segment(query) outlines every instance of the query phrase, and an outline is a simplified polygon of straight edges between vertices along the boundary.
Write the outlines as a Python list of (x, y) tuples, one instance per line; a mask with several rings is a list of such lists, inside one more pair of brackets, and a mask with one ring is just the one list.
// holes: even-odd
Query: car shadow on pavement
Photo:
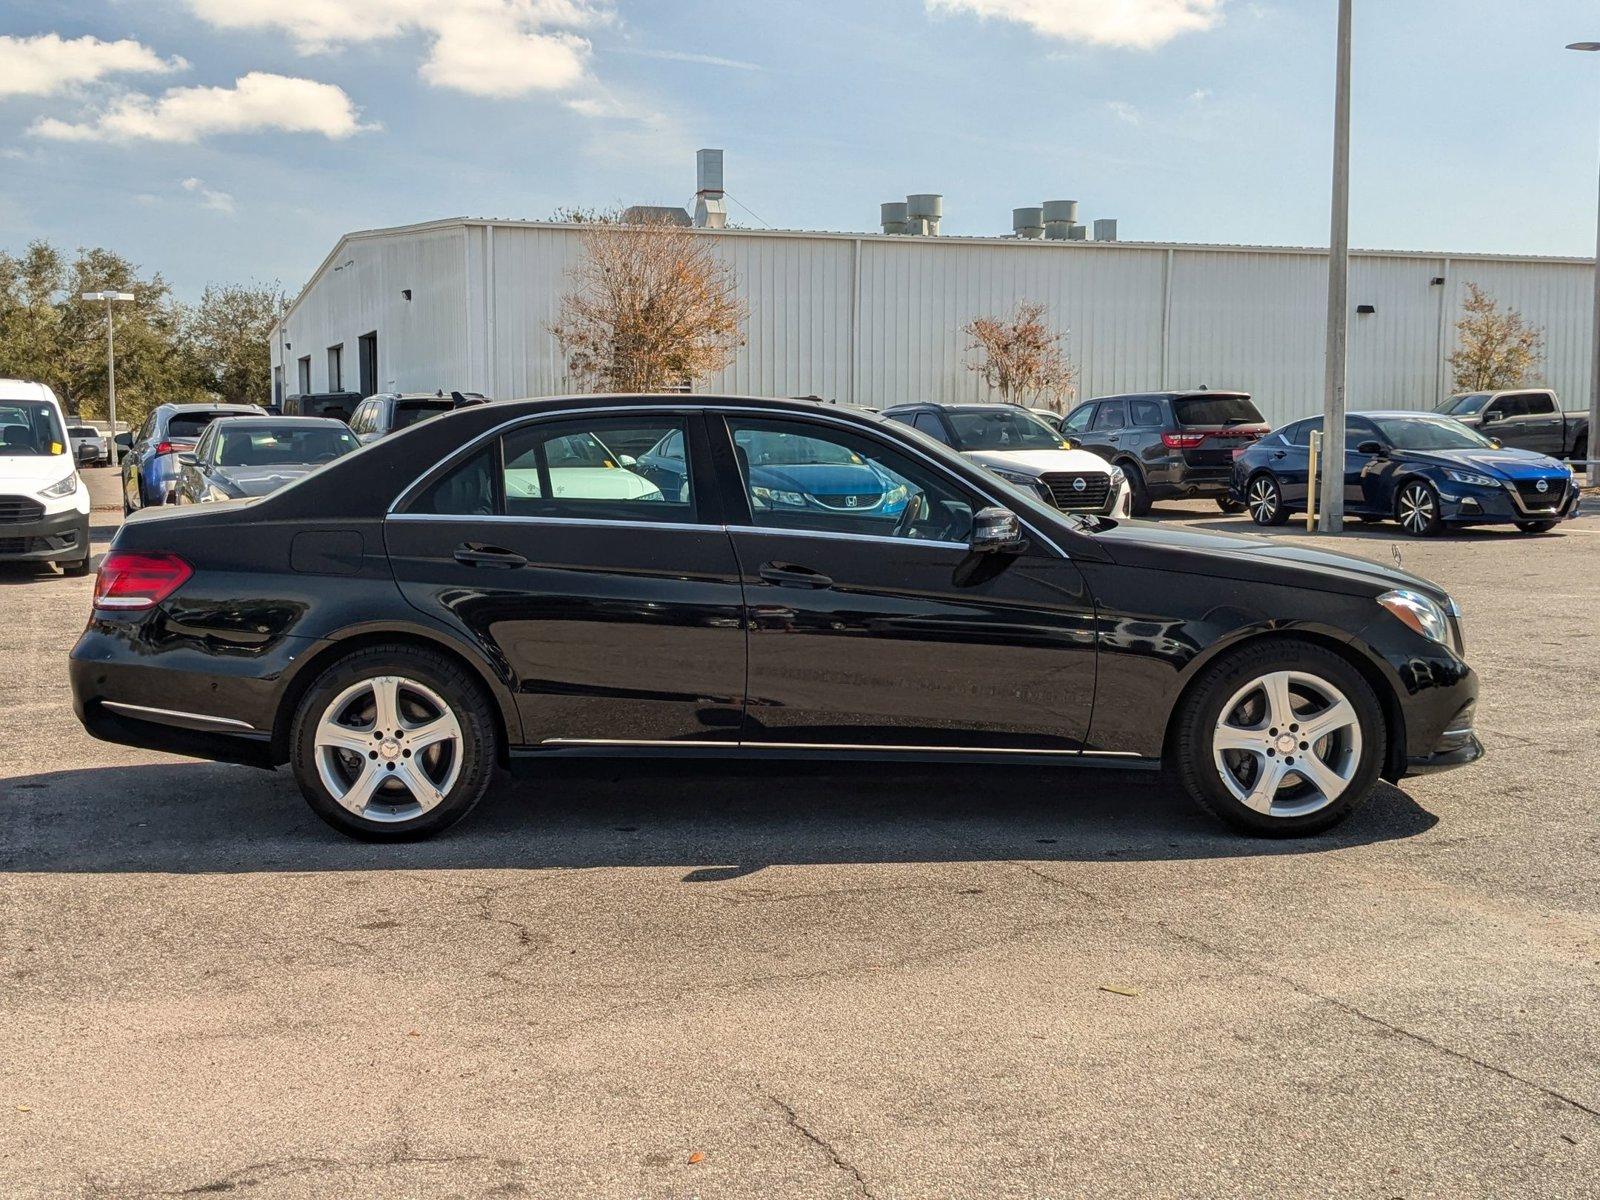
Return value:
[[(1351, 518), (1345, 522), (1344, 533), (1339, 537), (1373, 540), (1398, 541), (1403, 545), (1460, 541), (1484, 543), (1502, 541), (1525, 542), (1560, 537), (1566, 530), (1566, 521), (1544, 534), (1525, 534), (1511, 526), (1471, 526), (1446, 529), (1428, 538), (1416, 538), (1409, 535), (1394, 521), (1364, 522)], [(1302, 516), (1280, 526), (1259, 526), (1244, 515), (1197, 515), (1193, 510), (1173, 509), (1161, 510), (1158, 506), (1145, 518), (1160, 523), (1180, 523), (1188, 529), (1278, 537), (1322, 539), (1327, 536), (1306, 529)]]
[(499, 779), (482, 805), (461, 824), (430, 842), (375, 846), (346, 839), (323, 824), (303, 802), (289, 773), (188, 762), (52, 772), (0, 781), (0, 872), (252, 872), (393, 869), (560, 869), (639, 866), (685, 868), (685, 883), (731, 879), (773, 865), (898, 863), (903, 862), (1174, 860), (1313, 854), (1416, 836), (1437, 822), (1400, 789), (1384, 784), (1348, 822), (1309, 840), (1243, 838), (1208, 818), (1166, 776), (1141, 772), (1060, 768), (696, 762), (552, 761), (531, 779)]

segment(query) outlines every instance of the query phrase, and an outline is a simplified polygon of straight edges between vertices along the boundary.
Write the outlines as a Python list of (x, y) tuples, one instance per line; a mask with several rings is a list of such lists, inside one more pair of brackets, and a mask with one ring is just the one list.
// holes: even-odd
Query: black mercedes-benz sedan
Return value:
[[(100, 569), (89, 624), (70, 657), (76, 711), (90, 733), (111, 741), (268, 768), (288, 763), (315, 812), (349, 835), (387, 840), (428, 836), (459, 820), (484, 795), (496, 767), (536, 770), (548, 756), (653, 754), (953, 760), (1172, 769), (1201, 804), (1242, 831), (1271, 835), (1312, 834), (1336, 823), (1384, 779), (1471, 763), (1483, 754), (1471, 724), (1477, 687), (1452, 599), (1431, 582), (1360, 559), (1272, 541), (1062, 513), (914, 430), (865, 412), (803, 401), (661, 395), (508, 401), (461, 409), (372, 444), (256, 501), (151, 512), (124, 523)], [(752, 446), (791, 462), (858, 462), (905, 492), (904, 504), (806, 504), (752, 469)], [(652, 447), (648, 464), (617, 447)]]

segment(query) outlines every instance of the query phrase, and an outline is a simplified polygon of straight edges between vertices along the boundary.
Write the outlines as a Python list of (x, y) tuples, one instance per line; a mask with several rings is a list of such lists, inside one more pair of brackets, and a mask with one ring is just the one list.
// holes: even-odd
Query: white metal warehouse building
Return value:
[[(748, 308), (747, 343), (726, 372), (697, 386), (706, 393), (810, 395), (875, 407), (924, 399), (988, 399), (980, 378), (969, 370), (961, 326), (975, 316), (1007, 314), (1021, 299), (1044, 302), (1079, 371), (1078, 396), (1201, 385), (1250, 391), (1274, 424), (1321, 408), (1328, 253), (1324, 249), (775, 231), (695, 229), (732, 268)], [(307, 391), (476, 390), (498, 399), (577, 391), (549, 329), (579, 250), (582, 225), (462, 218), (348, 234), (322, 263), (271, 336), (277, 396)], [(1451, 390), (1447, 365), (1467, 284), (1472, 281), (1546, 331), (1542, 379), (1577, 409), (1589, 394), (1592, 260), (1356, 250), (1351, 257), (1350, 304), (1375, 310), (1350, 319), (1348, 399), (1352, 408), (1429, 407)]]

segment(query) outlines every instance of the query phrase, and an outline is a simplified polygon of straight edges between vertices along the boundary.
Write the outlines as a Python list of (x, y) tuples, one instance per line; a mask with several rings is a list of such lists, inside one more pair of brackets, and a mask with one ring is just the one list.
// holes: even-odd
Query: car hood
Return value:
[(217, 469), (212, 475), (217, 481), (246, 497), (255, 497), (265, 495), (302, 477), (313, 469), (311, 464), (281, 464), (267, 467), (233, 467)]
[(1537, 478), (1565, 472), (1567, 468), (1559, 460), (1535, 451), (1507, 447), (1497, 448), (1480, 448), (1446, 451), (1400, 451), (1393, 454), (1396, 461), (1417, 464), (1427, 464), (1471, 470), (1509, 480)]
[(30, 494), (57, 482), (76, 469), (71, 453), (57, 455), (0, 455), (0, 492), (17, 491)]
[(1360, 595), (1373, 595), (1395, 588), (1411, 588), (1443, 603), (1449, 598), (1440, 586), (1407, 571), (1348, 554), (1287, 543), (1280, 537), (1206, 531), (1141, 521), (1124, 521), (1093, 532), (1094, 539), (1117, 564), (1190, 572), (1245, 581), (1273, 583)]
[(981, 450), (963, 452), (967, 458), (984, 466), (1037, 476), (1053, 472), (1106, 472), (1109, 465), (1106, 460), (1091, 452), (1079, 449), (1039, 449), (1011, 451)]
[(888, 490), (890, 486), (878, 472), (866, 465), (817, 463), (816, 464), (752, 465), (751, 483), (777, 490), (794, 491), (813, 496), (858, 495), (880, 494)]

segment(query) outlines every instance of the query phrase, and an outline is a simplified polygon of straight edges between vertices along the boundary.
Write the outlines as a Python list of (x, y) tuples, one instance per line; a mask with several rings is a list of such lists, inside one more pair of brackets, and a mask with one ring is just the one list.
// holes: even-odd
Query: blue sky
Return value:
[[(688, 202), (697, 146), (725, 147), (733, 218), (754, 226), (873, 230), (879, 202), (926, 190), (944, 193), (947, 234), (1004, 234), (1014, 206), (1075, 197), (1085, 218), (1117, 216), (1124, 239), (1306, 244), (1327, 242), (1334, 0), (300, 0), (8, 0), (0, 14), (0, 248), (16, 251), (30, 238), (114, 247), (164, 275), (189, 299), (208, 282), (252, 279), (299, 287), (343, 231), (457, 215), (546, 218), (557, 206)], [(1594, 252), (1600, 57), (1563, 51), (1565, 41), (1600, 37), (1600, 8), (1590, 0), (1356, 0), (1352, 244), (1370, 247), (1588, 255)]]

